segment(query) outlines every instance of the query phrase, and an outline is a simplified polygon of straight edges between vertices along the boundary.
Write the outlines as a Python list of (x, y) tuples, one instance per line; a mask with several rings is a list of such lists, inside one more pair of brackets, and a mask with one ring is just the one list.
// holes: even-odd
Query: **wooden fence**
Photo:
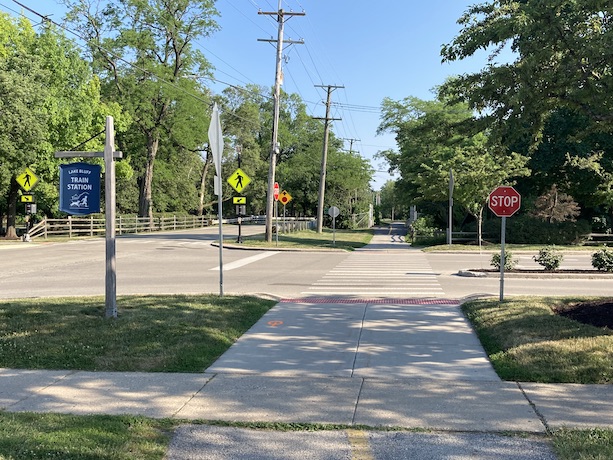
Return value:
[[(105, 217), (91, 215), (86, 217), (77, 217), (71, 216), (61, 219), (52, 219), (46, 218), (34, 225), (28, 233), (30, 239), (41, 238), (47, 239), (51, 237), (58, 236), (71, 238), (84, 237), (105, 236)], [(205, 216), (193, 216), (189, 215), (181, 216), (156, 217), (152, 219), (134, 216), (117, 216), (116, 221), (116, 231), (117, 235), (201, 228), (211, 225), (218, 225), (218, 219), (210, 219)], [(315, 219), (286, 218), (278, 223), (280, 233), (287, 233), (315, 228)], [(266, 220), (260, 216), (242, 217), (242, 223), (261, 223)], [(238, 219), (223, 219), (223, 224), (236, 224)]]

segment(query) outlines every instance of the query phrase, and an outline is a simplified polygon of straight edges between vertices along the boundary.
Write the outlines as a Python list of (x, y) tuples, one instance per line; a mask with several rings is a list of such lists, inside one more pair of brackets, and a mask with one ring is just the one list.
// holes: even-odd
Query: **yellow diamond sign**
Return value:
[(279, 196), (279, 200), (284, 206), (289, 203), (292, 199), (292, 197), (287, 191), (283, 190)]
[(226, 181), (239, 193), (248, 186), (251, 180), (239, 167)]
[(17, 182), (23, 190), (27, 192), (31, 190), (35, 186), (38, 181), (38, 177), (27, 167), (26, 167), (23, 172), (16, 177)]

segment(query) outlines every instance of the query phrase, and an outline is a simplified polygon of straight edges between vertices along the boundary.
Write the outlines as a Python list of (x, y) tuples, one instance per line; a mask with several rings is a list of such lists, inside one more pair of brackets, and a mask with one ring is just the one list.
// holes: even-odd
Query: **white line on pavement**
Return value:
[[(279, 254), (279, 251), (268, 251), (263, 253), (242, 259), (226, 264), (225, 263), (223, 267), (223, 271), (227, 271), (235, 269), (274, 255)], [(211, 271), (215, 270), (219, 270), (219, 266), (210, 269)]]

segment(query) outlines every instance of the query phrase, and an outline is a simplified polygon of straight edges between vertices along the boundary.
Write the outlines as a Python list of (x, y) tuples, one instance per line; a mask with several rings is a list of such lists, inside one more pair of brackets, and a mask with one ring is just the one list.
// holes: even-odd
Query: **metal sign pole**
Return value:
[(500, 295), (499, 300), (502, 301), (504, 300), (504, 278), (505, 256), (505, 250), (506, 228), (506, 216), (503, 215), (501, 225), (501, 245), (500, 268)]
[(222, 182), (221, 175), (217, 176), (218, 184), (218, 209), (219, 231), (219, 271), (220, 297), (224, 297), (223, 280), (223, 230), (222, 215), (223, 217), (222, 208)]

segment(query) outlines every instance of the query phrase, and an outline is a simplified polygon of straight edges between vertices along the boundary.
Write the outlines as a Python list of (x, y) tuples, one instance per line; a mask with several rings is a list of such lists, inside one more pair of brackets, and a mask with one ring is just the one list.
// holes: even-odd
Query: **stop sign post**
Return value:
[(491, 211), (497, 216), (502, 218), (501, 227), (501, 245), (500, 268), (500, 301), (504, 300), (504, 276), (505, 254), (506, 219), (514, 214), (519, 210), (521, 203), (521, 196), (512, 186), (499, 186), (491, 192), (488, 198), (488, 204)]

